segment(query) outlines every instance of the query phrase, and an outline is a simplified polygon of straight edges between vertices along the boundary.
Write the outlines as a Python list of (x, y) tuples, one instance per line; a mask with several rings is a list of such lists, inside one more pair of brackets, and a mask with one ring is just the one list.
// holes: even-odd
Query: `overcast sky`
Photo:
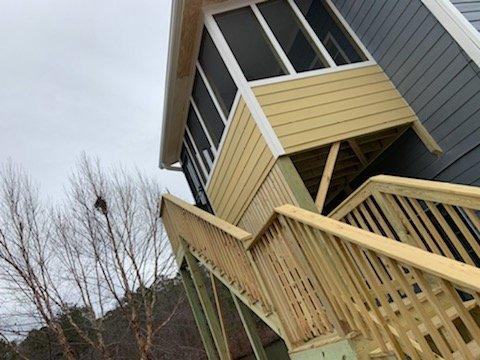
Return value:
[(10, 158), (27, 169), (35, 180), (40, 182), (42, 192), (55, 199), (61, 197), (73, 164), (82, 151), (98, 157), (106, 164), (121, 164), (131, 167), (136, 166), (157, 179), (174, 193), (190, 200), (190, 193), (181, 173), (158, 170), (158, 159), (171, 0), (0, 0), (0, 163)]

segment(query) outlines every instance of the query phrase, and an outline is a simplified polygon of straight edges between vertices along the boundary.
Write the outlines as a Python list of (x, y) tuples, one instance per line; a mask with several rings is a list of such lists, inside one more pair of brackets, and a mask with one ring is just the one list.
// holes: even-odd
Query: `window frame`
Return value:
[[(312, 45), (324, 58), (328, 64), (326, 68), (310, 70), (302, 72), (296, 72), (288, 57), (273, 33), (257, 6), (257, 4), (267, 1), (265, 0), (232, 0), (221, 3), (209, 5), (203, 8), (204, 15), (208, 21), (216, 23), (214, 16), (221, 13), (226, 12), (244, 7), (250, 7), (266, 34), (284, 67), (289, 73), (285, 75), (281, 75), (257, 80), (247, 81), (248, 85), (252, 87), (301, 78), (313, 76), (345, 69), (361, 67), (376, 64), (372, 56), (353, 31), (331, 0), (325, 0), (324, 4), (331, 12), (332, 16), (337, 18), (348, 36), (366, 60), (360, 62), (341, 65), (337, 65), (296, 4), (293, 0), (285, 0), (290, 6), (304, 28), (306, 32), (312, 40)], [(230, 51), (232, 51), (229, 46), (217, 25), (214, 31), (225, 40)], [(232, 69), (232, 64), (225, 61), (228, 69)], [(212, 32), (210, 31), (213, 40), (214, 38)], [(239, 66), (235, 59), (236, 66)]]

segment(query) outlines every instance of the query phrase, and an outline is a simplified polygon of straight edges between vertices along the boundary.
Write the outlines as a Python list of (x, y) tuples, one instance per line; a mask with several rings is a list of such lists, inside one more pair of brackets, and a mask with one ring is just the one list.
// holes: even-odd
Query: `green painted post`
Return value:
[(244, 303), (237, 298), (233, 292), (231, 292), (231, 295), (236, 307), (246, 332), (255, 355), (257, 360), (268, 360), (267, 356), (258, 333), (254, 320), (251, 315), (250, 310)]
[(185, 288), (187, 297), (193, 313), (197, 327), (200, 333), (203, 344), (209, 360), (217, 360), (219, 359), (211, 333), (204, 313), (203, 312), (200, 300), (196, 291), (195, 286), (188, 270), (184, 268), (180, 270), (182, 276), (182, 280)]
[(185, 259), (190, 270), (193, 282), (205, 315), (216, 347), (221, 360), (229, 360), (230, 358), (222, 333), (220, 323), (212, 303), (209, 297), (203, 280), (201, 271), (195, 258), (189, 251), (185, 251)]

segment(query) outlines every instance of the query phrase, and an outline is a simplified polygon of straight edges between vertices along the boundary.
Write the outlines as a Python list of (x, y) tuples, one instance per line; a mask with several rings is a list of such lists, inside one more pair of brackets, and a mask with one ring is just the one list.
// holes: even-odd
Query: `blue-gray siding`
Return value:
[(456, 7), (472, 24), (477, 30), (480, 30), (480, 0), (450, 0)]
[(444, 150), (444, 155), (438, 159), (427, 151), (413, 131), (409, 130), (395, 143), (364, 173), (364, 177), (377, 173), (383, 173), (471, 184), (480, 185), (480, 84), (479, 69), (464, 52), (420, 0), (381, 1), (377, 0), (332, 0), (367, 48), (417, 114), (424, 125)]

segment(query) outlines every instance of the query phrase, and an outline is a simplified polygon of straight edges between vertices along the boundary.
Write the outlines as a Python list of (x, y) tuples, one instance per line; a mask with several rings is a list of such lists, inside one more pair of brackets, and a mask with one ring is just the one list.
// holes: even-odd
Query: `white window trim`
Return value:
[[(191, 151), (191, 149), (189, 149), (188, 145), (184, 137), (183, 142), (183, 144), (185, 148), (189, 155), (191, 161), (199, 179), (203, 186), (205, 186), (202, 176), (200, 176), (201, 172), (204, 173), (202, 170), (198, 169), (198, 168), (194, 159), (195, 158), (197, 158), (198, 161), (198, 157), (194, 157)], [(200, 165), (201, 164), (201, 160), (199, 160)], [(187, 136), (186, 132), (184, 136)], [(207, 179), (206, 175), (205, 178), (206, 179)]]
[(378, 64), (373, 60), (366, 61), (341, 65), (334, 67), (318, 69), (295, 74), (283, 75), (271, 78), (267, 78), (263, 79), (250, 81), (249, 85), (253, 88), (260, 86), (277, 83), (299, 79), (317, 76), (330, 73), (340, 72), (353, 69), (371, 66)]
[[(229, 116), (227, 120), (227, 124), (222, 135), (221, 141), (220, 141), (218, 149), (218, 153), (222, 153), (221, 152), (224, 146), (225, 140), (227, 136), (230, 127), (233, 122), (233, 118), (237, 112), (237, 108), (241, 98), (240, 92), (238, 90), (232, 104), (231, 111), (230, 110)], [(214, 170), (219, 159), (219, 156), (215, 156), (215, 158), (211, 167), (211, 169), (212, 169), (210, 173), (206, 178), (205, 190), (206, 188), (207, 190), (214, 172)]]
[(305, 18), (303, 14), (293, 0), (287, 0), (287, 1), (295, 14), (310, 37), (320, 53), (327, 62), (329, 67), (336, 67), (336, 64), (319, 38)]
[(367, 59), (367, 61), (375, 61), (372, 55), (367, 49), (347, 22), (337, 8), (333, 3), (332, 0), (325, 0), (326, 3), (343, 26), (354, 42), (355, 44), (365, 56)]
[(204, 15), (204, 23), (222, 58), (230, 72), (235, 83), (243, 99), (246, 103), (254, 119), (267, 144), (275, 157), (278, 157), (285, 154), (285, 151), (259, 103), (232, 52), (211, 13), (207, 12)]
[(226, 119), (223, 110), (220, 105), (218, 101), (217, 97), (212, 88), (209, 82), (207, 77), (202, 68), (200, 63), (199, 63), (197, 59), (196, 66), (196, 67), (209, 93), (210, 97), (212, 100), (224, 124), (226, 124)]
[(194, 97), (190, 97), (190, 102), (195, 113), (208, 140), (210, 144), (210, 146), (212, 153), (213, 153), (215, 157), (217, 153), (217, 150), (211, 137), (200, 113), (193, 98)]
[(205, 179), (207, 179), (209, 174), (206, 168), (202, 158), (201, 159), (200, 153), (194, 140), (193, 141), (193, 137), (190, 132), (187, 125), (187, 127), (185, 129), (185, 135), (187, 135), (188, 136), (191, 143), (194, 148), (193, 150), (195, 153), (195, 155), (203, 171), (203, 172)]
[(447, 31), (467, 54), (476, 65), (480, 67), (480, 33), (475, 28), (457, 8), (452, 4), (450, 0), (422, 0), (423, 3), (437, 19)]
[(272, 31), (268, 25), (267, 22), (256, 5), (257, 4), (251, 4), (250, 6), (253, 12), (257, 19), (267, 36), (273, 46), (274, 50), (277, 54), (279, 56), (280, 60), (283, 64), (284, 69), (290, 74), (296, 74), (296, 70), (288, 58), (287, 54), (285, 52)]

